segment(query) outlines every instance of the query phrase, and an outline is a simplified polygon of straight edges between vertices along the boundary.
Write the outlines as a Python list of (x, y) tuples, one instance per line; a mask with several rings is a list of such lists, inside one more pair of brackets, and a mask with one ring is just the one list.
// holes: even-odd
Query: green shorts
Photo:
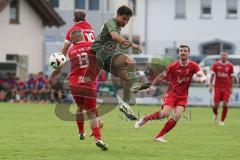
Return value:
[(119, 52), (115, 51), (113, 52), (108, 54), (104, 54), (104, 56), (96, 54), (98, 56), (96, 56), (98, 60), (98, 65), (104, 70), (110, 73), (112, 73), (111, 70), (111, 66), (113, 58), (119, 55), (125, 54), (123, 52)]

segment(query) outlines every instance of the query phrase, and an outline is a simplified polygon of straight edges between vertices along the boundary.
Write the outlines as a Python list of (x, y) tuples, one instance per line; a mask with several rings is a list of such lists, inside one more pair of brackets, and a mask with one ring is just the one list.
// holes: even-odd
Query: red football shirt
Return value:
[(92, 28), (92, 26), (85, 20), (83, 21), (78, 23), (73, 26), (67, 31), (66, 35), (65, 42), (70, 44), (71, 43), (70, 36), (71, 32), (74, 30), (80, 30), (78, 29), (82, 30), (84, 35), (85, 41), (88, 41), (93, 42), (95, 38), (94, 31)]
[[(91, 50), (90, 48), (92, 44), (92, 42), (87, 42), (83, 41), (73, 45), (71, 49), (69, 50), (68, 54), (70, 61), (71, 65), (71, 69), (69, 77), (69, 81), (70, 85), (83, 84), (87, 83), (88, 84), (90, 83), (95, 84), (96, 82), (96, 74), (98, 74), (97, 66), (96, 63), (96, 59), (95, 55)], [(84, 77), (86, 73), (88, 73), (88, 77)], [(87, 82), (85, 78), (89, 78)]]
[(175, 97), (176, 98), (187, 98), (188, 96), (188, 91), (191, 81), (193, 75), (199, 71), (200, 71), (200, 67), (195, 62), (191, 61), (189, 61), (187, 65), (181, 65), (179, 61), (177, 61), (172, 63), (168, 66), (168, 67), (165, 72), (165, 76), (166, 80), (168, 83), (168, 89), (166, 95)]
[(214, 86), (218, 88), (227, 88), (225, 87), (230, 88), (231, 86), (233, 73), (234, 73), (233, 69), (233, 65), (229, 62), (225, 63), (221, 63), (221, 61), (218, 61), (214, 63), (212, 67), (212, 71), (215, 75), (215, 84)]

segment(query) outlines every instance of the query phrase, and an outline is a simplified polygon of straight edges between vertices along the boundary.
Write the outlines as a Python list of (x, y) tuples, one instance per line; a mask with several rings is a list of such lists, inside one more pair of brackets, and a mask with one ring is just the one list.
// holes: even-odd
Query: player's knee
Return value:
[(228, 107), (228, 103), (224, 102), (223, 104), (223, 108), (227, 108)]
[(213, 109), (217, 109), (218, 108), (218, 104), (214, 104), (213, 107)]
[(79, 107), (77, 107), (76, 112), (78, 114), (80, 114), (82, 111), (83, 110)]
[(165, 118), (169, 116), (171, 114), (168, 112), (164, 112), (164, 110), (161, 114), (162, 117)]
[(96, 112), (97, 111), (89, 111), (88, 110), (87, 115), (89, 119), (93, 119), (97, 117)]
[(182, 114), (178, 113), (174, 115), (173, 118), (176, 122), (177, 121), (181, 118)]
[(135, 64), (136, 62), (133, 58), (129, 57), (127, 59), (127, 63), (130, 64)]

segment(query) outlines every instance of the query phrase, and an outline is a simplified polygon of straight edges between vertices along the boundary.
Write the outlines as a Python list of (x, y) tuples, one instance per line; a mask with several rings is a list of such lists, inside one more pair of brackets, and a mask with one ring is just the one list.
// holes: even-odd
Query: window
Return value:
[(106, 1), (105, 7), (105, 11), (108, 12), (112, 12), (113, 10), (113, 4), (112, 0), (106, 0), (105, 3)]
[(238, 4), (237, 0), (227, 0), (227, 18), (237, 18), (238, 11), (237, 10)]
[(211, 18), (211, 12), (212, 14), (211, 5), (211, 0), (201, 0), (201, 18)]
[(18, 54), (6, 54), (6, 60), (9, 61), (17, 61), (18, 63), (19, 59), (19, 58)]
[(54, 7), (58, 8), (59, 6), (59, 0), (50, 0), (49, 3), (50, 3), (52, 7)]
[(100, 4), (99, 0), (89, 0), (89, 10), (99, 10), (100, 6)]
[(178, 18), (180, 19), (183, 18), (186, 18), (185, 12), (186, 8), (186, 1), (184, 0), (175, 0), (175, 15), (176, 13), (175, 18), (179, 19)]
[(110, 10), (110, 0), (106, 0), (106, 11), (109, 12)]
[(201, 50), (202, 48), (202, 54), (205, 55), (216, 55), (220, 53), (222, 51), (226, 51), (230, 54), (233, 54), (234, 52), (234, 45), (228, 42), (218, 41), (212, 41), (214, 42), (209, 42), (203, 45), (202, 44)]
[(80, 9), (85, 9), (86, 0), (75, 0), (75, 8)]
[(9, 17), (10, 19), (9, 20), (11, 24), (19, 24), (19, 0), (12, 0), (10, 4), (10, 13)]

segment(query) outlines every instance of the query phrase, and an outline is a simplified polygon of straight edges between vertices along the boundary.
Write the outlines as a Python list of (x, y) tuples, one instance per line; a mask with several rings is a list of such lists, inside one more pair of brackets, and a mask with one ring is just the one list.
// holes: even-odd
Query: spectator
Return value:
[(19, 80), (21, 79), (17, 77), (16, 80), (15, 95), (15, 100), (13, 101), (17, 102), (21, 102), (25, 101), (25, 86), (26, 88), (25, 82)]
[(44, 96), (46, 92), (46, 83), (45, 79), (44, 74), (43, 72), (39, 72), (36, 80), (36, 88), (37, 95), (36, 97), (38, 102), (41, 101), (39, 102), (44, 102)]
[(27, 102), (29, 102), (34, 101), (36, 97), (35, 98), (36, 94), (36, 83), (37, 83), (35, 79), (33, 74), (29, 74), (29, 78), (26, 83), (26, 87), (25, 98)]
[(5, 98), (6, 94), (4, 90), (4, 85), (5, 81), (0, 73), (0, 101), (3, 101)]
[(14, 89), (16, 85), (15, 76), (15, 74), (9, 73), (7, 73), (7, 78), (3, 85), (4, 87), (4, 89), (6, 93), (5, 101), (8, 101), (13, 102), (15, 97), (14, 93)]

